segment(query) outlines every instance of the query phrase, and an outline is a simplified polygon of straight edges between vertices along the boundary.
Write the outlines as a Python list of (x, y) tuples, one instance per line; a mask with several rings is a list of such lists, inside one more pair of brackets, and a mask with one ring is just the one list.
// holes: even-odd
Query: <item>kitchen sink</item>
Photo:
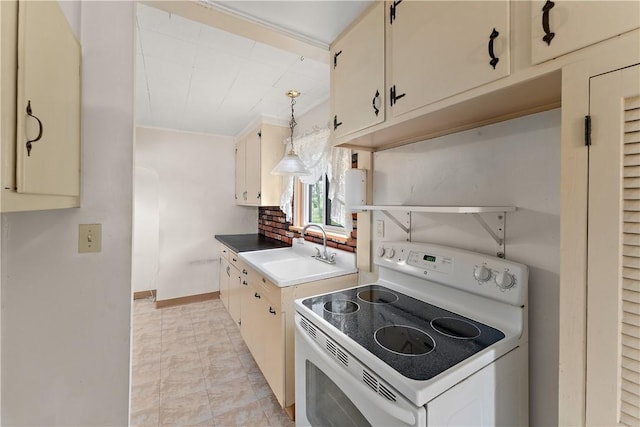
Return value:
[(331, 253), (336, 252), (335, 264), (328, 264), (315, 259), (316, 248), (322, 252), (324, 246), (305, 241), (295, 239), (292, 247), (239, 253), (239, 257), (279, 287), (283, 287), (350, 274), (358, 272), (355, 263), (355, 254), (343, 251), (327, 249)]

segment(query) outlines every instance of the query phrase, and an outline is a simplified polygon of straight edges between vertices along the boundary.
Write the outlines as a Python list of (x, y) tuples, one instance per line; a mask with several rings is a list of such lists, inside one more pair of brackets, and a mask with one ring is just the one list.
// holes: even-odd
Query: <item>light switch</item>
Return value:
[(384, 220), (376, 220), (376, 237), (382, 239), (380, 238), (384, 238)]
[(80, 253), (101, 252), (101, 224), (79, 224), (78, 251)]

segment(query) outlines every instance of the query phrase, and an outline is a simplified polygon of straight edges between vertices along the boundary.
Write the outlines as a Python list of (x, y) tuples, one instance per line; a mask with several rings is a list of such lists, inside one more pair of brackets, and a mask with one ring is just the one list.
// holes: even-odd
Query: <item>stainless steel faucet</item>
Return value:
[(313, 257), (318, 260), (327, 263), (331, 264), (335, 264), (335, 259), (336, 253), (328, 254), (327, 249), (327, 244), (326, 246), (327, 238), (326, 233), (324, 229), (320, 224), (308, 224), (302, 229), (301, 236), (304, 240), (304, 236), (307, 229), (311, 227), (315, 227), (319, 229), (322, 233), (323, 237), (323, 250), (322, 254), (316, 247), (317, 254)]

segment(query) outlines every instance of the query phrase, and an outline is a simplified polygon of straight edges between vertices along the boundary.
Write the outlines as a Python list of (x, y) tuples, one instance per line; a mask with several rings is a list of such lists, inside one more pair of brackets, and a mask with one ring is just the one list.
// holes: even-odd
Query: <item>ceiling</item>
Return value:
[[(136, 125), (231, 136), (237, 135), (258, 117), (265, 116), (286, 121), (290, 116), (290, 100), (284, 94), (292, 88), (301, 92), (294, 109), (298, 117), (329, 98), (329, 69), (327, 64), (207, 25), (147, 5), (137, 4)], [(327, 49), (329, 43), (368, 6), (369, 1), (225, 1), (210, 5), (215, 9), (224, 11), (286, 34), (295, 39)]]

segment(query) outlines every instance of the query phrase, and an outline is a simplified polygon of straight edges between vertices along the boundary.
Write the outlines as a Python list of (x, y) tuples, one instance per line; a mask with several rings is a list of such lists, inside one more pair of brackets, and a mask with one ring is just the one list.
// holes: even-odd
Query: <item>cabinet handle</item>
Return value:
[(257, 199), (261, 199), (261, 192), (258, 192), (257, 195)]
[(376, 90), (376, 92), (372, 100), (372, 104), (375, 115), (378, 116), (380, 110), (379, 109), (380, 103), (381, 105), (380, 98), (380, 94), (378, 90)]
[(342, 50), (339, 51), (334, 53), (333, 63), (334, 65), (334, 69), (336, 68), (337, 64), (337, 58), (342, 52)]
[(243, 285), (247, 286), (248, 284), (249, 283), (245, 280), (243, 280), (242, 282), (242, 286)]
[(233, 262), (237, 262), (237, 259), (236, 258), (232, 258)]
[(489, 55), (491, 59), (489, 63), (493, 68), (494, 70), (499, 61), (499, 58), (495, 56), (494, 49), (494, 40), (499, 36), (499, 32), (494, 28), (491, 34), (490, 35), (489, 41), (488, 48)]
[(229, 277), (230, 277), (230, 268), (228, 265), (226, 268), (226, 272)]
[(549, 18), (549, 13), (551, 9), (556, 5), (552, 0), (547, 0), (542, 9), (543, 13), (542, 20), (542, 24), (545, 34), (542, 39), (544, 41), (550, 46), (551, 42), (555, 35), (555, 33), (550, 31)]
[(248, 274), (248, 271), (245, 269), (243, 269), (242, 272), (245, 276), (246, 275)]
[(260, 299), (261, 297), (259, 293), (255, 292), (254, 295), (254, 297)]
[(271, 307), (269, 307), (269, 313), (275, 315), (276, 315), (276, 311)]
[(397, 95), (396, 91), (396, 87), (394, 84), (390, 89), (390, 105), (392, 106), (396, 103), (398, 99), (402, 98), (407, 94), (405, 93), (404, 93)]
[(266, 283), (266, 279), (264, 278), (262, 278), (262, 282), (265, 283)]
[(342, 126), (342, 122), (338, 122), (337, 119), (337, 115), (334, 115), (334, 122), (333, 120), (334, 132), (341, 124)]
[(28, 156), (30, 156), (30, 152), (32, 148), (32, 143), (40, 140), (43, 134), (43, 126), (41, 121), (39, 118), (32, 114), (32, 108), (31, 110), (30, 100), (28, 100), (28, 103), (26, 108), (26, 112), (28, 116), (32, 117), (37, 120), (39, 127), (39, 131), (38, 136), (34, 139), (27, 140), (26, 145), (27, 152)]

